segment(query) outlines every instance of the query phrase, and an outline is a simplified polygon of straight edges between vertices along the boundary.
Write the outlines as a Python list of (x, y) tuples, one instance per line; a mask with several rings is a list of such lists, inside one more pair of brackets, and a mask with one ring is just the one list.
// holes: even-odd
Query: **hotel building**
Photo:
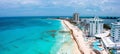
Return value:
[(118, 43), (116, 42), (120, 42), (120, 19), (118, 19), (117, 22), (111, 24), (111, 37), (113, 38), (113, 42)]
[(103, 32), (103, 20), (101, 19), (98, 18), (100, 17), (95, 17), (91, 19), (89, 19), (89, 34), (90, 36), (94, 36), (95, 34), (99, 34)]
[(115, 51), (111, 51), (114, 53), (112, 54), (120, 54), (120, 19), (118, 19), (115, 23), (111, 23), (111, 34), (110, 32), (111, 36), (112, 37), (105, 37), (101, 38), (105, 48), (109, 50), (111, 49)]
[(79, 13), (74, 13), (73, 16), (73, 22), (77, 23), (78, 25), (79, 21)]

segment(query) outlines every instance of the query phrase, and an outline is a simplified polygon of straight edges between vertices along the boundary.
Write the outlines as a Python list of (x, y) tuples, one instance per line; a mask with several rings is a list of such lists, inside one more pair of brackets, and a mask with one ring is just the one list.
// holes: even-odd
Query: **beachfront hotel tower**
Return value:
[(120, 42), (120, 18), (116, 21), (118, 22), (112, 23), (111, 24), (111, 35), (113, 39), (113, 42)]
[(78, 25), (79, 21), (79, 13), (74, 13), (73, 16), (73, 22), (77, 23)]
[(89, 36), (94, 36), (95, 34), (99, 34), (103, 32), (103, 20), (98, 17), (94, 17), (94, 18), (89, 19)]

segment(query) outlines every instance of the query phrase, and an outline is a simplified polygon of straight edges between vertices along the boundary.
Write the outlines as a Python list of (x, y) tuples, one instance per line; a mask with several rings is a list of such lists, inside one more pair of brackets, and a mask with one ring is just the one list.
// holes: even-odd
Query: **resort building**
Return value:
[(111, 37), (103, 37), (101, 38), (105, 48), (112, 51), (113, 54), (120, 54), (120, 19), (118, 19), (115, 23), (111, 23), (111, 33), (110, 31)]
[(73, 22), (77, 23), (78, 25), (79, 21), (79, 13), (74, 13), (73, 16)]
[(120, 42), (120, 19), (118, 19), (117, 22), (111, 24), (111, 37), (113, 38), (113, 42)]
[(95, 34), (99, 34), (103, 32), (103, 20), (98, 17), (93, 17), (95, 18), (89, 19), (89, 34), (90, 36), (94, 36)]

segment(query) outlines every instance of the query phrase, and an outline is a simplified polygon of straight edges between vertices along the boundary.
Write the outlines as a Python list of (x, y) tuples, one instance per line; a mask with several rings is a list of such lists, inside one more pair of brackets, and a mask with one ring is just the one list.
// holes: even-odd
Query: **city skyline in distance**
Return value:
[(46, 0), (10, 0), (12, 1), (4, 0), (0, 0), (0, 16), (71, 16), (74, 12), (78, 12), (80, 15), (81, 16), (120, 16), (119, 14), (120, 14), (119, 10), (120, 8), (119, 6), (120, 4), (119, 0), (90, 0), (92, 1), (88, 0), (63, 0), (65, 1), (59, 0), (48, 0), (50, 1)]

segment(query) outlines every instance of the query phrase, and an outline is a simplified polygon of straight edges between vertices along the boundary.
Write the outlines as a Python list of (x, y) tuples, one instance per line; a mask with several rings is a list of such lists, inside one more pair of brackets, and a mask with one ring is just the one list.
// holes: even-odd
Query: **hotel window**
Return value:
[(114, 32), (114, 30), (111, 31)]
[(120, 40), (115, 40), (118, 41)]
[(101, 21), (99, 21), (99, 23), (104, 23)]
[(92, 23), (92, 21), (89, 22)]
[(114, 32), (113, 35), (114, 37)]

